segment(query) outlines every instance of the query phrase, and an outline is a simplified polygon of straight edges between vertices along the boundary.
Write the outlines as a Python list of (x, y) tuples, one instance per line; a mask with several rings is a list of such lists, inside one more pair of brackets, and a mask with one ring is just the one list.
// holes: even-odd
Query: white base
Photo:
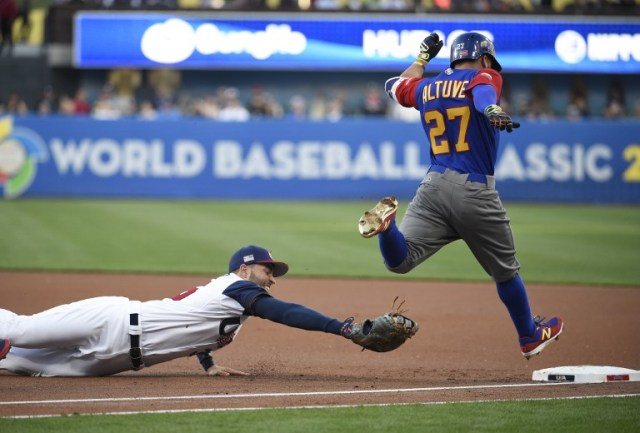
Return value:
[(635, 382), (640, 381), (640, 371), (620, 367), (583, 365), (581, 366), (566, 366), (556, 367), (533, 371), (532, 380), (536, 381), (555, 382), (592, 383), (615, 382)]

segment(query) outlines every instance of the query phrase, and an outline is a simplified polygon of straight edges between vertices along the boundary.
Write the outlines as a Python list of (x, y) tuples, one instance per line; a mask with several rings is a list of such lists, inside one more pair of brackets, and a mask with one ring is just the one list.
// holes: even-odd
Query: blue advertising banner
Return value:
[[(420, 124), (389, 121), (351, 120), (333, 123), (266, 120), (238, 123), (185, 120), (154, 122), (139, 120), (102, 121), (76, 118), (46, 118), (33, 116), (0, 119), (0, 192), (5, 198), (54, 196), (59, 197), (118, 197), (264, 199), (376, 199), (387, 194), (410, 199), (428, 168), (429, 154)], [(524, 201), (640, 204), (640, 122), (580, 122), (557, 121), (543, 124), (524, 122), (521, 128), (512, 134), (503, 134), (496, 170), (497, 188), (504, 200)]]
[(508, 72), (640, 73), (640, 17), (595, 17), (503, 16), (493, 19), (487, 17), (434, 15), (430, 16), (403, 15), (385, 16), (359, 15), (258, 14), (249, 19), (246, 14), (201, 13), (197, 15), (182, 13), (81, 12), (74, 17), (74, 66), (87, 68), (132, 67), (150, 68), (171, 66), (180, 68), (266, 70), (270, 69), (398, 71), (403, 69), (415, 58), (420, 42), (434, 30), (446, 44), (432, 63), (438, 70), (447, 67), (451, 41), (462, 32), (479, 31), (495, 41), (498, 59)]

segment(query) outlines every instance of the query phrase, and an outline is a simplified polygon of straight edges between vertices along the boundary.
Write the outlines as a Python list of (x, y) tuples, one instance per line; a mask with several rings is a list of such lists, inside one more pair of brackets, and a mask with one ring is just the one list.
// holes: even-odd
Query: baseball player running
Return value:
[(494, 169), (499, 141), (499, 131), (510, 131), (521, 126), (498, 106), (502, 87), (501, 66), (497, 60), (493, 43), (482, 34), (472, 32), (459, 35), (451, 44), (450, 67), (434, 77), (423, 78), (424, 68), (444, 45), (435, 32), (423, 40), (417, 60), (399, 76), (386, 81), (385, 88), (389, 96), (400, 105), (418, 109), (430, 149), (431, 165), (408, 208), (398, 229), (395, 222), (398, 203), (394, 196), (384, 198), (362, 216), (359, 222), (360, 234), (366, 238), (378, 235), (379, 245), (386, 267), (392, 272), (405, 274), (426, 260), (447, 244), (459, 239), (464, 240), (480, 264), (496, 283), (498, 294), (508, 311), (518, 334), (522, 355), (528, 359), (538, 354), (563, 332), (563, 321), (556, 317), (549, 320), (532, 316), (525, 286), (518, 273), (520, 266), (515, 256), (516, 252), (509, 220), (495, 187)]
[[(214, 364), (210, 353), (231, 343), (245, 321), (251, 316), (256, 316), (292, 327), (340, 335), (365, 348), (369, 345), (383, 344), (385, 350), (393, 350), (417, 331), (417, 324), (397, 313), (392, 321), (387, 320), (388, 315), (372, 320), (374, 327), (367, 327), (354, 323), (352, 317), (342, 321), (324, 315), (302, 305), (285, 302), (272, 297), (269, 291), (276, 278), (285, 275), (289, 268), (286, 263), (273, 260), (269, 251), (259, 246), (249, 245), (236, 251), (229, 261), (229, 273), (212, 280), (207, 284), (181, 293), (171, 298), (141, 302), (122, 297), (96, 297), (59, 306), (31, 316), (20, 315), (0, 308), (0, 368), (19, 374), (38, 376), (106, 376), (129, 370), (137, 370), (181, 357), (196, 355), (205, 371), (211, 375), (243, 375), (247, 373)], [(395, 327), (406, 333), (401, 340)], [(382, 329), (374, 323), (386, 324)]]

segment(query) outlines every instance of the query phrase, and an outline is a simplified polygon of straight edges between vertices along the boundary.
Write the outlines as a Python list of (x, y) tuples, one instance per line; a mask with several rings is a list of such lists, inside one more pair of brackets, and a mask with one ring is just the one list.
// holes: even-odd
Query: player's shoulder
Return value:
[(484, 84), (488, 84), (493, 86), (498, 89), (502, 88), (503, 79), (499, 72), (493, 69), (489, 68), (483, 68), (485, 69), (476, 70), (471, 80), (471, 85)]
[(209, 297), (213, 293), (225, 294), (248, 290), (262, 289), (258, 285), (250, 281), (242, 279), (237, 275), (233, 273), (228, 273), (214, 278), (207, 284), (199, 287), (200, 291), (204, 293), (209, 293)]
[(249, 293), (262, 292), (267, 292), (264, 288), (253, 282), (248, 280), (237, 279), (226, 286), (223, 290), (224, 295), (232, 297), (240, 295), (244, 295)]
[(500, 73), (494, 69), (490, 68), (485, 68), (478, 70), (478, 71), (477, 75), (485, 78), (489, 80), (502, 79), (502, 77)]

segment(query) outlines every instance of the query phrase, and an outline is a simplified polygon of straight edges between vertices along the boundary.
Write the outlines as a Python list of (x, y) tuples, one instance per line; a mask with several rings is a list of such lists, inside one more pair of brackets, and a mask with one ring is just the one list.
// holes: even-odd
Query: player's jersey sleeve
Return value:
[(253, 307), (257, 299), (264, 297), (272, 297), (265, 289), (250, 281), (240, 280), (230, 285), (223, 291), (223, 295), (227, 296), (237, 302), (245, 308), (245, 315), (256, 315)]
[(502, 76), (496, 71), (492, 69), (481, 69), (470, 82), (465, 91), (468, 97), (472, 99), (473, 97), (472, 93), (472, 89), (477, 86), (483, 84), (491, 85), (495, 90), (499, 101), (502, 89), (503, 81)]
[(401, 105), (407, 107), (416, 107), (416, 90), (421, 78), (409, 78), (395, 77), (386, 81), (385, 88), (388, 95), (395, 101)]
[(292, 327), (308, 330), (313, 330), (336, 334), (339, 334), (343, 323), (338, 320), (324, 315), (303, 305), (287, 302), (271, 297), (260, 297), (255, 304), (256, 315), (265, 319)]

